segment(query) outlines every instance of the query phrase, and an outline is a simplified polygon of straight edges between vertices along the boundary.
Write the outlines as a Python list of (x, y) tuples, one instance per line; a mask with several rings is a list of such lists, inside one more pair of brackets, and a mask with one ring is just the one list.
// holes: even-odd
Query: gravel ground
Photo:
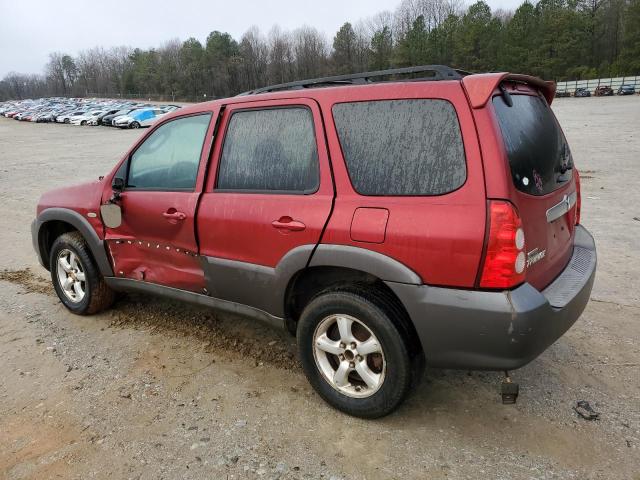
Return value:
[[(357, 420), (330, 409), (309, 387), (297, 363), (293, 338), (282, 332), (241, 318), (148, 297), (129, 295), (120, 300), (113, 310), (90, 318), (71, 315), (60, 305), (32, 250), (29, 229), (39, 194), (48, 189), (90, 179), (106, 172), (141, 132), (99, 128), (28, 124), (0, 118), (0, 389), (0, 479), (82, 478), (151, 479), (195, 478), (370, 479), (444, 478), (551, 479), (640, 479), (640, 243), (640, 133), (640, 97), (558, 99), (553, 106), (567, 134), (583, 179), (583, 222), (595, 235), (599, 250), (599, 271), (589, 307), (571, 330), (539, 358), (513, 374), (522, 389), (517, 405), (503, 406), (499, 399), (499, 373), (428, 370), (419, 388), (395, 414), (377, 421)], [(577, 400), (587, 400), (601, 415), (597, 422), (580, 419), (572, 409)]]

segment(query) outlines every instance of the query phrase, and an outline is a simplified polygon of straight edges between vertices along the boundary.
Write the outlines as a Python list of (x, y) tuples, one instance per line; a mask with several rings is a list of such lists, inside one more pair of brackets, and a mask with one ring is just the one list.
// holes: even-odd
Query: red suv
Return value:
[(192, 105), (161, 118), (125, 155), (113, 171), (100, 180), (43, 194), (32, 229), (34, 246), (64, 305), (75, 314), (91, 314), (111, 306), (115, 290), (152, 293), (281, 323), (297, 338), (301, 363), (312, 386), (332, 406), (355, 416), (376, 417), (390, 413), (404, 398), (424, 366), (468, 369), (509, 370), (523, 366), (544, 351), (576, 321), (587, 304), (595, 275), (596, 255), (593, 238), (580, 224), (580, 183), (567, 142), (550, 108), (556, 85), (533, 77), (506, 73), (468, 74), (443, 66), (428, 66), (309, 80), (264, 88), (231, 98)]

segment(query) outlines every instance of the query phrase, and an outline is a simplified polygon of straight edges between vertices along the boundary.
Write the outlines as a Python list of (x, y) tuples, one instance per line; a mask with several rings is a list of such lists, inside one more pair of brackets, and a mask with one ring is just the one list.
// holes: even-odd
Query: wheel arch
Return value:
[(379, 300), (391, 306), (396, 312), (397, 321), (401, 323), (400, 327), (408, 338), (413, 353), (422, 353), (422, 348), (417, 332), (409, 315), (401, 300), (385, 282), (388, 281), (412, 284), (421, 284), (422, 280), (414, 271), (391, 257), (369, 250), (357, 247), (340, 245), (319, 245), (307, 266), (297, 271), (289, 279), (284, 292), (284, 316), (286, 329), (295, 335), (298, 319), (304, 307), (313, 297), (326, 290), (357, 288), (375, 289), (379, 294)]
[(77, 212), (69, 209), (59, 208), (50, 208), (43, 211), (38, 217), (34, 225), (33, 237), (34, 243), (42, 263), (45, 268), (49, 269), (49, 254), (54, 241), (62, 234), (72, 231), (78, 231), (86, 242), (100, 272), (104, 276), (113, 276), (113, 271), (104, 247), (104, 242), (98, 236), (91, 224)]

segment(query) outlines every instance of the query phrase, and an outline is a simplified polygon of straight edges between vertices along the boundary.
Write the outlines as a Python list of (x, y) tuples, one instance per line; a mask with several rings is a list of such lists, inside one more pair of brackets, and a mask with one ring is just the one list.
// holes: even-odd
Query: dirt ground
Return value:
[[(640, 479), (640, 97), (558, 99), (553, 106), (566, 132), (583, 179), (583, 222), (596, 237), (600, 265), (590, 304), (575, 326), (538, 359), (513, 374), (522, 389), (516, 406), (502, 406), (499, 395), (500, 373), (428, 370), (420, 386), (394, 415), (375, 421), (356, 420), (329, 408), (309, 387), (299, 367), (292, 337), (266, 326), (199, 308), (141, 296), (127, 296), (109, 312), (92, 317), (76, 317), (62, 308), (32, 250), (29, 229), (39, 194), (48, 189), (90, 179), (107, 172), (140, 132), (100, 128), (31, 124), (0, 118), (0, 336), (0, 479), (94, 478), (135, 479), (239, 479), (243, 478), (324, 479)], [(572, 409), (577, 400), (587, 400), (601, 415), (597, 422), (580, 419)]]

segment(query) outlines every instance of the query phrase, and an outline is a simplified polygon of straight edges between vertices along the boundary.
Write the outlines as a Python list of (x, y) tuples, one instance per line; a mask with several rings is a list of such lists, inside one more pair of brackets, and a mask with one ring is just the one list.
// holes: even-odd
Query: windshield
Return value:
[(519, 94), (510, 96), (514, 104), (509, 107), (502, 96), (494, 96), (493, 101), (505, 146), (514, 184), (519, 190), (532, 195), (545, 195), (559, 188), (572, 178), (573, 161), (568, 145), (556, 119), (547, 103), (539, 96)]

